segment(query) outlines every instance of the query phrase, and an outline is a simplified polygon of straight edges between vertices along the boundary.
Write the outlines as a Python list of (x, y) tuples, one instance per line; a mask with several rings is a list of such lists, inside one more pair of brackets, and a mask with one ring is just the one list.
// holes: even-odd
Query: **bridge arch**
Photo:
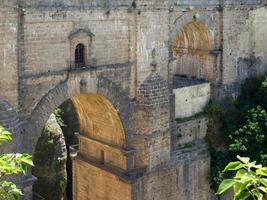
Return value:
[[(103, 192), (92, 189), (95, 185), (101, 187), (108, 182), (117, 182), (113, 187), (112, 191), (117, 191), (117, 187), (122, 188), (123, 195), (113, 192), (111, 196), (118, 195), (122, 198), (131, 196), (131, 183), (126, 181), (122, 181), (117, 177), (126, 178), (125, 173), (133, 168), (133, 164), (132, 149), (128, 149), (128, 137), (127, 133), (129, 122), (131, 118), (131, 107), (130, 100), (126, 94), (115, 83), (104, 77), (87, 77), (74, 76), (61, 83), (51, 90), (42, 98), (33, 111), (28, 121), (29, 126), (27, 138), (32, 139), (32, 143), (28, 142), (31, 146), (29, 152), (34, 152), (35, 167), (32, 169), (32, 173), (38, 178), (34, 187), (34, 191), (47, 198), (50, 194), (48, 191), (50, 186), (45, 188), (41, 186), (51, 182), (53, 186), (57, 187), (59, 196), (63, 195), (64, 191), (61, 187), (67, 185), (66, 190), (68, 197), (73, 196), (74, 199), (81, 199), (84, 194), (81, 188), (87, 188), (90, 192), (92, 199)], [(70, 105), (71, 102), (71, 110), (67, 116), (74, 115), (75, 126), (73, 120), (69, 120), (70, 124), (66, 124), (72, 135), (78, 129), (80, 134), (78, 138), (79, 148), (79, 153), (74, 157), (72, 162), (62, 152), (70, 151), (71, 147), (69, 133), (65, 134), (64, 130), (59, 134), (53, 132), (53, 126), (51, 126), (51, 115), (57, 107), (67, 110), (66, 105)], [(46, 140), (41, 139), (47, 132), (65, 139), (65, 143), (59, 141), (63, 139), (53, 139), (53, 144), (47, 154)], [(55, 181), (59, 174), (63, 181), (61, 186)], [(96, 170), (106, 178), (100, 178), (96, 175)], [(57, 156), (61, 158), (61, 164), (55, 162)], [(58, 166), (57, 170), (49, 168), (52, 165)], [(43, 169), (49, 174), (47, 177)], [(49, 159), (48, 166), (45, 162)], [(87, 177), (86, 182), (82, 177)], [(67, 177), (62, 175), (67, 173)], [(72, 139), (78, 139), (71, 136)], [(50, 122), (47, 124), (48, 118)], [(117, 170), (116, 174), (113, 170)]]
[[(114, 117), (113, 127), (117, 127), (116, 130), (119, 130), (117, 134), (118, 137), (115, 142), (115, 138), (104, 139), (104, 135), (107, 136), (107, 131), (103, 136), (99, 136), (93, 139), (99, 139), (106, 143), (117, 146), (121, 148), (127, 148), (128, 144), (128, 136), (127, 132), (130, 128), (129, 127), (129, 123), (131, 116), (132, 112), (132, 107), (127, 93), (123, 92), (120, 87), (108, 79), (103, 77), (99, 77), (98, 79), (94, 79), (89, 85), (88, 87), (82, 89), (85, 80), (78, 81), (68, 80), (60, 83), (46, 94), (39, 102), (34, 109), (30, 116), (28, 120), (27, 136), (28, 144), (32, 145), (27, 147), (29, 152), (34, 151), (38, 139), (41, 134), (44, 127), (51, 114), (58, 107), (67, 100), (72, 99), (77, 104), (83, 104), (82, 101), (89, 100), (86, 104), (87, 105), (91, 103), (91, 105), (98, 105), (101, 100), (107, 112), (109, 108), (109, 118)], [(91, 126), (88, 124), (84, 124), (84, 126)], [(128, 112), (125, 112), (126, 108)]]

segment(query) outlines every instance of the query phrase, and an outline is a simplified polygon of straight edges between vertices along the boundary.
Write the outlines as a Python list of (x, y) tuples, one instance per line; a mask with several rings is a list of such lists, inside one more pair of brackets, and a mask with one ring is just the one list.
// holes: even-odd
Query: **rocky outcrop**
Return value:
[(57, 200), (64, 199), (67, 181), (66, 163), (67, 157), (67, 153), (65, 141), (63, 133), (61, 128), (57, 122), (56, 115), (52, 114), (47, 122), (45, 127), (40, 138), (39, 138), (34, 156), (34, 162), (35, 166), (32, 171), (33, 175), (37, 177), (37, 181), (35, 182), (33, 187), (33, 191), (46, 199), (53, 200)]

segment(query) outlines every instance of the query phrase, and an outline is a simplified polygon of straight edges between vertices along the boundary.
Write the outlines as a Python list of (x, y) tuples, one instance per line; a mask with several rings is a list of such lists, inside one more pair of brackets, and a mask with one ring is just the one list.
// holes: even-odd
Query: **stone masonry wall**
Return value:
[(18, 22), (18, 16), (19, 14), (16, 5), (11, 3), (12, 2), (0, 2), (0, 96), (5, 97), (16, 109), (18, 102), (18, 94), (17, 87), (18, 83), (17, 60), (17, 44)]
[(157, 64), (157, 68), (161, 75), (166, 79), (168, 72), (168, 39), (168, 14), (169, 16), (168, 10), (160, 8), (156, 10), (150, 7), (146, 7), (142, 9), (141, 8), (139, 14), (136, 15), (136, 20), (137, 34), (136, 32), (137, 48), (136, 54), (137, 62), (137, 78), (138, 76), (137, 84), (138, 88), (145, 79), (151, 72), (151, 67), (150, 65), (153, 59), (153, 49), (155, 58), (154, 60)]
[(231, 90), (235, 93), (237, 88), (232, 84), (238, 85), (246, 78), (266, 73), (267, 59), (266, 61), (267, 49), (267, 44), (265, 40), (267, 36), (266, 26), (265, 25), (267, 20), (266, 7), (260, 7), (254, 2), (255, 4), (248, 6), (230, 6), (225, 8), (223, 14), (223, 75), (223, 84), (230, 85), (224, 89), (227, 90)]
[[(119, 187), (127, 193), (127, 198), (150, 200), (199, 199), (204, 200), (209, 199), (209, 184), (207, 179), (209, 171), (209, 155), (203, 138), (206, 132), (204, 119), (196, 119), (178, 125), (174, 120), (174, 104), (169, 105), (172, 92), (172, 43), (178, 31), (187, 24), (193, 21), (201, 23), (207, 28), (212, 37), (212, 49), (211, 53), (214, 58), (214, 67), (208, 73), (215, 76), (212, 81), (213, 95), (222, 96), (229, 93), (236, 96), (238, 87), (244, 78), (265, 73), (267, 63), (267, 31), (266, 26), (267, 18), (265, 1), (255, 0), (226, 0), (222, 6), (219, 0), (101, 0), (22, 0), (14, 1), (0, 0), (0, 96), (8, 100), (14, 108), (18, 108), (20, 117), (24, 119), (30, 118), (32, 124), (36, 117), (36, 126), (42, 123), (53, 106), (57, 106), (73, 94), (85, 92), (98, 92), (109, 95), (118, 107), (122, 106), (120, 113), (123, 121), (127, 121), (127, 143), (136, 149), (135, 156), (135, 167), (145, 167), (146, 171), (134, 189), (131, 184), (120, 183)], [(70, 34), (78, 30), (86, 30), (90, 33), (88, 38), (89, 69), (70, 70), (73, 57), (71, 47)], [(19, 127), (20, 122), (17, 115), (11, 119), (12, 127)], [(29, 143), (33, 139), (29, 135), (25, 135), (25, 140), (18, 136), (18, 141)], [(6, 120), (6, 111), (0, 112), (0, 121)], [(84, 166), (81, 162), (77, 167), (85, 173)], [(111, 182), (117, 183), (117, 177), (110, 176)], [(99, 184), (103, 184), (103, 180), (98, 179)], [(99, 171), (92, 166), (92, 171)], [(98, 190), (99, 194), (106, 190)], [(117, 197), (118, 193), (110, 195)], [(100, 170), (100, 174), (107, 174)], [(38, 137), (32, 133), (31, 136)]]
[(68, 37), (73, 30), (78, 28), (89, 29), (94, 34), (91, 49), (93, 56), (94, 62), (96, 65), (100, 65), (122, 63), (128, 62), (129, 52), (128, 48), (129, 38), (132, 37), (129, 32), (130, 24), (128, 24), (127, 14), (127, 10), (121, 10), (107, 14), (102, 10), (62, 10), (56, 9), (38, 10), (31, 8), (26, 8), (26, 12), (24, 18), (24, 30), (25, 64), (24, 62), (25, 67), (23, 75), (30, 75), (64, 70), (69, 67), (68, 61), (75, 61), (70, 59), (70, 44)]
[(183, 153), (183, 156), (176, 158), (174, 156), (171, 158), (173, 165), (169, 163), (167, 167), (162, 167), (149, 173), (144, 177), (143, 182), (144, 186), (142, 199), (149, 200), (157, 199), (158, 200), (174, 200), (178, 199), (185, 200), (193, 200), (197, 199), (202, 200), (210, 200), (210, 193), (209, 182), (208, 178), (210, 161), (205, 149), (203, 150), (198, 151), (194, 151), (190, 150), (189, 153)]
[(175, 123), (175, 126), (174, 131), (172, 135), (172, 149), (174, 150), (185, 147), (185, 146), (194, 145), (194, 142), (201, 140), (202, 140), (206, 137), (207, 131), (207, 119), (203, 117), (201, 117), (199, 118), (190, 120), (185, 122)]
[(124, 180), (115, 174), (88, 163), (82, 160), (76, 159), (73, 162), (74, 182), (76, 183), (74, 186), (74, 195), (73, 200), (93, 200), (97, 199), (102, 200), (132, 200), (132, 188), (130, 183)]
[[(71, 32), (76, 29), (88, 29), (94, 34), (91, 47), (92, 60), (93, 66), (98, 71), (100, 76), (104, 76), (111, 79), (123, 88), (129, 93), (131, 89), (132, 77), (130, 73), (132, 69), (132, 64), (130, 62), (132, 54), (131, 51), (131, 42), (135, 36), (132, 32), (132, 27), (127, 9), (112, 11), (108, 15), (105, 9), (95, 9), (81, 10), (68, 8), (63, 10), (48, 8), (44, 10), (33, 7), (28, 7), (25, 12), (23, 27), (24, 37), (21, 42), (23, 45), (22, 53), (25, 59), (20, 64), (21, 73), (20, 80), (20, 111), (24, 116), (30, 114), (31, 110), (25, 109), (33, 109), (40, 100), (43, 95), (53, 88), (60, 82), (67, 78), (71, 60), (70, 42), (68, 37)], [(32, 96), (28, 96), (29, 92)]]

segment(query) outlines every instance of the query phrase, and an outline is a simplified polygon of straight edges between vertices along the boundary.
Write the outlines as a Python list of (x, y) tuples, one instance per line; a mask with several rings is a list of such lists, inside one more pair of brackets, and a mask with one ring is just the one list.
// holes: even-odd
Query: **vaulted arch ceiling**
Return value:
[(117, 110), (107, 98), (101, 95), (95, 94), (80, 94), (82, 95), (75, 96), (71, 99), (76, 109), (78, 115), (81, 134), (92, 139), (111, 145), (121, 147), (125, 147), (126, 141), (123, 126), (119, 115)]
[(174, 50), (176, 54), (192, 53), (196, 53), (200, 54), (202, 53), (209, 52), (212, 48), (212, 36), (210, 32), (207, 27), (203, 24), (199, 22), (195, 21), (193, 21), (184, 26), (181, 30), (177, 33), (175, 42)]

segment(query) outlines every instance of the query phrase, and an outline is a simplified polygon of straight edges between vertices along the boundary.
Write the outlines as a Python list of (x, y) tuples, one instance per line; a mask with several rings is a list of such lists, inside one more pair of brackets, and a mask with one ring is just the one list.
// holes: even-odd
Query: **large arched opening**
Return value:
[(211, 82), (214, 78), (214, 69), (215, 59), (211, 52), (213, 47), (212, 40), (213, 42), (211, 33), (207, 27), (203, 23), (196, 21), (192, 21), (181, 28), (177, 33), (173, 42), (173, 51), (175, 58), (175, 62), (173, 66), (173, 71), (174, 75), (191, 78), (199, 79), (203, 79)]
[[(111, 101), (101, 94), (93, 93), (84, 93), (75, 95), (54, 109), (44, 127), (35, 149), (34, 158), (35, 167), (32, 170), (33, 175), (38, 178), (33, 187), (33, 192), (47, 199), (55, 200), (60, 199), (89, 199), (87, 200), (96, 199), (102, 200), (111, 199), (131, 199), (131, 184), (122, 179), (129, 168), (129, 157), (127, 153), (126, 137), (121, 119), (118, 111)], [(75, 158), (70, 158), (69, 154), (73, 149), (78, 147), (79, 151)]]

